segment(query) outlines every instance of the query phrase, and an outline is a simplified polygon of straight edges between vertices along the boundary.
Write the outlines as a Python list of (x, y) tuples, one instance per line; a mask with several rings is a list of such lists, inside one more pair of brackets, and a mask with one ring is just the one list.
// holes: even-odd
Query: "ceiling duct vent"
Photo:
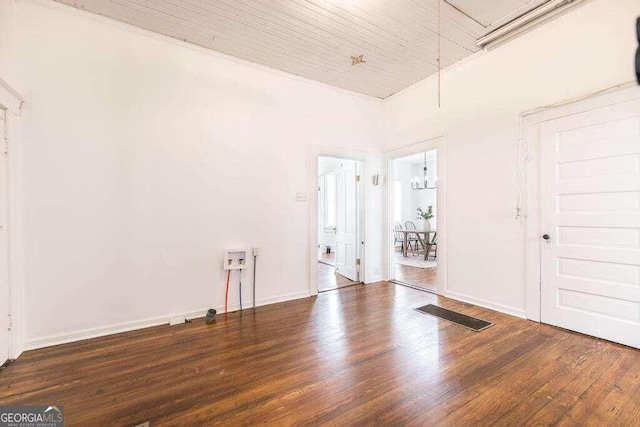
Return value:
[(490, 25), (485, 25), (489, 32), (478, 40), (476, 44), (485, 49), (489, 50), (531, 30), (537, 26), (554, 18), (574, 7), (582, 4), (589, 0), (549, 0), (541, 3), (540, 0), (531, 0), (526, 4), (535, 7), (522, 11), (522, 14), (515, 17), (511, 15), (509, 20), (505, 22), (504, 18)]

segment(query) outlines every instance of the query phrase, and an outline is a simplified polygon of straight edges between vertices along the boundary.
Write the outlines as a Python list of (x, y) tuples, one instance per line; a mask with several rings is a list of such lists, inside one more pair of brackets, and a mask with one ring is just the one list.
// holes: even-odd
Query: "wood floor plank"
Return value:
[(587, 352), (580, 356), (570, 367), (570, 371), (564, 375), (564, 381), (561, 385), (556, 377), (550, 381), (558, 384), (552, 388), (553, 392), (547, 393), (546, 402), (542, 408), (536, 412), (530, 411), (531, 417), (526, 421), (526, 425), (548, 425), (555, 424), (562, 416), (578, 399), (584, 393), (593, 386), (604, 371), (603, 367), (606, 367), (606, 372), (615, 375), (620, 356), (613, 348), (599, 348), (595, 351)]
[[(336, 272), (336, 268), (333, 264), (329, 264), (325, 262), (318, 262), (318, 288), (319, 292), (329, 291), (344, 287), (351, 286), (357, 283)], [(335, 258), (331, 258), (333, 263)]]
[[(587, 420), (585, 425), (603, 425), (607, 422), (621, 413), (622, 408), (628, 399), (632, 399), (634, 389), (639, 379), (640, 368), (634, 359), (623, 353), (618, 366), (615, 372), (609, 371), (609, 374), (613, 373), (612, 377), (619, 378), (619, 382), (613, 382), (607, 379), (598, 382), (584, 392), (577, 401), (559, 420), (557, 426), (571, 426), (576, 424), (576, 420)], [(593, 402), (598, 402), (599, 411), (594, 408)]]
[[(373, 424), (394, 425), (550, 425), (634, 425), (640, 422), (640, 351), (521, 319), (410, 288), (384, 283), (348, 287), (308, 298), (220, 316), (213, 326), (195, 318), (192, 324), (155, 327), (27, 352), (17, 361), (0, 372), (0, 404), (64, 405), (68, 425), (107, 425), (130, 426), (149, 421), (151, 425), (335, 425)], [(447, 321), (417, 312), (414, 308), (431, 303), (496, 323), (482, 332), (474, 332)]]
[[(405, 283), (418, 288), (435, 292), (437, 287), (437, 267), (424, 268), (407, 265), (401, 263), (404, 258), (401, 252), (394, 252), (394, 258), (395, 278), (398, 282)], [(406, 259), (412, 259), (423, 260), (424, 256), (424, 252), (409, 252)], [(432, 260), (431, 255), (429, 260)]]

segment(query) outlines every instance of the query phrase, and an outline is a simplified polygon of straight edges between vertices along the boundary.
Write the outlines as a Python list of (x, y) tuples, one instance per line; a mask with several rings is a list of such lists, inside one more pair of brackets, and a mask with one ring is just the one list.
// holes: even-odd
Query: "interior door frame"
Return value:
[(640, 87), (633, 82), (616, 86), (566, 102), (539, 108), (525, 112), (520, 115), (520, 130), (518, 138), (525, 155), (520, 160), (525, 180), (523, 206), (524, 217), (525, 257), (525, 313), (527, 319), (541, 322), (541, 237), (542, 233), (541, 224), (541, 161), (540, 156), (541, 150), (540, 125), (545, 122), (556, 119), (614, 105), (633, 100), (640, 99)]
[(446, 190), (447, 179), (446, 158), (446, 139), (443, 135), (408, 145), (384, 151), (384, 162), (387, 171), (386, 175), (388, 179), (386, 217), (384, 221), (386, 225), (384, 239), (386, 270), (385, 280), (395, 280), (395, 270), (393, 256), (393, 220), (392, 216), (394, 199), (394, 186), (392, 182), (393, 171), (393, 160), (404, 157), (437, 149), (437, 177), (436, 213), (438, 221), (438, 279), (436, 289), (438, 295), (447, 296), (447, 280), (448, 276), (447, 259), (447, 220), (446, 209), (447, 205)]
[(4, 108), (0, 107), (0, 234), (2, 238), (0, 242), (0, 255), (3, 259), (0, 262), (0, 365), (11, 359), (11, 326), (10, 322), (11, 316), (10, 304), (11, 294), (9, 257), (10, 259), (9, 242), (9, 165), (9, 161), (8, 152), (5, 151), (5, 147), (8, 147), (8, 136), (7, 125), (9, 112)]
[[(341, 161), (340, 166), (330, 171), (318, 176), (318, 189), (320, 189), (320, 178), (333, 174), (335, 181), (335, 196), (334, 201), (336, 209), (336, 222), (334, 227), (335, 247), (336, 260), (334, 266), (336, 273), (341, 275), (357, 283), (360, 282), (360, 268), (356, 261), (360, 257), (362, 248), (358, 241), (361, 243), (359, 225), (361, 221), (359, 213), (360, 206), (358, 193), (361, 187), (357, 180), (350, 183), (344, 183), (347, 185), (353, 185), (355, 189), (354, 193), (355, 197), (355, 209), (354, 213), (355, 219), (355, 258), (354, 263), (355, 275), (355, 279), (352, 279), (346, 275), (339, 273), (340, 270), (338, 261), (339, 235), (345, 232), (338, 226), (340, 214), (339, 193), (339, 174), (345, 172), (342, 161), (353, 162), (353, 173), (355, 177), (360, 176), (360, 171), (362, 168), (360, 161), (342, 157), (326, 156), (319, 156), (319, 158), (329, 159), (333, 159)], [(347, 217), (347, 210), (345, 205), (345, 222)], [(318, 220), (320, 216), (319, 206), (317, 210)], [(325, 184), (325, 191), (324, 195), (326, 200), (326, 181)], [(346, 179), (347, 175), (343, 175), (342, 179)], [(345, 201), (349, 204), (345, 194)], [(320, 223), (317, 229), (320, 230)], [(319, 250), (321, 245), (318, 245)]]
[(310, 183), (308, 200), (310, 212), (310, 235), (309, 258), (309, 292), (311, 296), (318, 295), (318, 208), (317, 194), (319, 184), (318, 169), (318, 158), (323, 157), (329, 157), (352, 160), (356, 161), (356, 171), (361, 177), (360, 184), (357, 188), (357, 232), (357, 239), (358, 243), (357, 255), (360, 259), (360, 265), (358, 277), (360, 283), (367, 283), (366, 267), (365, 226), (365, 182), (364, 178), (368, 165), (367, 160), (372, 154), (356, 150), (344, 149), (337, 147), (331, 147), (311, 146), (309, 155), (310, 173)]
[[(20, 131), (20, 117), (25, 99), (0, 77), (0, 108), (5, 109), (6, 125), (6, 136), (9, 142), (8, 175), (8, 207), (7, 218), (8, 222), (9, 280), (9, 335), (9, 359), (17, 359), (24, 350), (24, 240), (22, 213), (22, 185)], [(5, 135), (0, 135), (0, 141), (4, 141)]]

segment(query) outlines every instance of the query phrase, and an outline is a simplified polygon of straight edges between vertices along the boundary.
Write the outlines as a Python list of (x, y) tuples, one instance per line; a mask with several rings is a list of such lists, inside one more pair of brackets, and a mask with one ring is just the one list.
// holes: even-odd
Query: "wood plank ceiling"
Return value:
[[(177, 39), (266, 66), (338, 87), (381, 98), (385, 98), (438, 71), (438, 0), (62, 0), (55, 1)], [(507, 17), (538, 5), (546, 0), (499, 0), (492, 2), (481, 0), (449, 0), (440, 2), (441, 66), (446, 67), (477, 51), (476, 41)], [(352, 57), (363, 55), (364, 63), (352, 65)]]

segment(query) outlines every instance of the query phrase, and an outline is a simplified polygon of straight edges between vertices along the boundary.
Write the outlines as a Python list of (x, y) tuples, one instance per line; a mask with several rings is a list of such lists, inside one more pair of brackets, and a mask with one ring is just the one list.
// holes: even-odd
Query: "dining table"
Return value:
[(402, 253), (403, 253), (403, 257), (407, 257), (407, 252), (409, 237), (409, 235), (415, 234), (423, 249), (427, 252), (427, 247), (433, 240), (433, 236), (437, 235), (437, 229), (431, 229), (428, 230), (424, 229), (420, 229), (410, 230), (405, 229), (401, 230), (396, 230), (394, 231), (403, 233), (403, 239), (404, 241)]

